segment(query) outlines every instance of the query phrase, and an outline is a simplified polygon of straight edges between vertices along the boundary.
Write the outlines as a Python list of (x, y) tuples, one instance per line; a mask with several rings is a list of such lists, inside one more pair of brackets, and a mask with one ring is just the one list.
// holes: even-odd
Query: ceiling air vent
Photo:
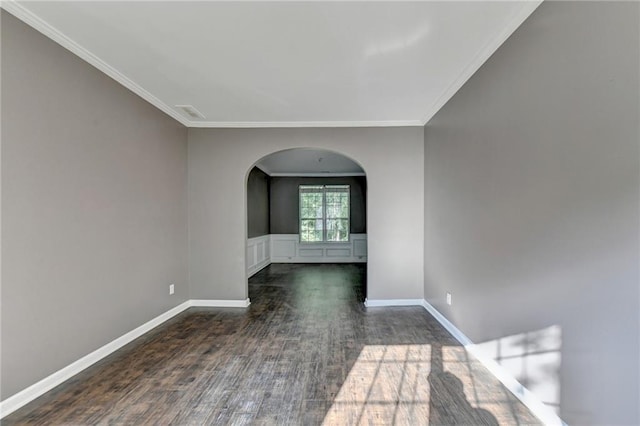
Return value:
[(189, 118), (194, 119), (203, 119), (206, 117), (194, 107), (191, 105), (175, 105), (175, 107), (183, 111)]

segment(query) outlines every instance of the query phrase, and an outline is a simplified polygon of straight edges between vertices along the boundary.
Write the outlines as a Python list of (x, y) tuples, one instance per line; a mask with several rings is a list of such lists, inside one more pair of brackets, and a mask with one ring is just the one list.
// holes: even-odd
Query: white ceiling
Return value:
[(344, 155), (324, 150), (300, 148), (281, 151), (271, 154), (265, 157), (255, 165), (271, 176), (344, 176), (365, 175), (364, 170), (356, 163)]
[[(424, 125), (438, 110), (541, 2), (537, 1), (403, 2), (299, 2), (75, 1), (25, 2), (3, 1), (1, 6), (99, 68), (162, 110), (190, 127), (270, 127)], [(206, 118), (190, 118), (175, 105), (193, 105)]]

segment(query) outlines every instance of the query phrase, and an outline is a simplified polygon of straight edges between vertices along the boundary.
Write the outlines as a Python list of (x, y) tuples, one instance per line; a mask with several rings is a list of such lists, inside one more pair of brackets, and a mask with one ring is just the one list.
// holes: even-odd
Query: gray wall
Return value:
[(424, 127), (403, 127), (396, 128), (197, 129), (191, 127), (188, 132), (189, 214), (189, 265), (191, 297), (195, 299), (225, 299), (242, 300), (247, 297), (246, 246), (246, 179), (249, 171), (257, 161), (269, 154), (291, 148), (306, 148), (325, 149), (346, 155), (362, 166), (367, 176), (367, 279), (367, 294), (370, 299), (422, 299), (424, 288), (424, 174)]
[[(77, 57), (3, 11), (1, 20), (2, 126), (2, 220), (1, 398), (6, 398), (188, 299), (187, 266), (187, 200), (186, 195), (187, 133), (185, 128)], [(176, 295), (168, 296), (169, 283), (176, 283)]]
[(355, 176), (351, 177), (318, 178), (310, 177), (271, 177), (271, 234), (297, 234), (299, 230), (299, 185), (350, 185), (350, 233), (366, 233), (366, 176)]
[[(425, 297), (475, 342), (484, 342), (558, 325), (561, 329), (561, 365), (559, 371), (545, 372), (559, 379), (561, 417), (571, 424), (639, 424), (639, 414), (639, 220), (639, 3), (545, 2), (425, 127)], [(446, 291), (453, 293), (453, 304), (448, 310), (443, 303)], [(543, 376), (527, 378), (529, 385), (549, 378)]]
[(270, 234), (270, 177), (257, 167), (254, 167), (249, 174), (247, 181), (247, 230), (248, 238), (257, 237)]

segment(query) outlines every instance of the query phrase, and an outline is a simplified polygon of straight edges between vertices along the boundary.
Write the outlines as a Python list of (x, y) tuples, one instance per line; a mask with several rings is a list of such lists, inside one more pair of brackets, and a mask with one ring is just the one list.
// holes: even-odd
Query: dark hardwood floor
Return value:
[(273, 264), (250, 279), (249, 294), (252, 304), (248, 309), (222, 308), (191, 308), (4, 419), (3, 425), (164, 424), (186, 425), (227, 424), (305, 425), (324, 424), (414, 425), (425, 424), (496, 425), (539, 424), (535, 417), (473, 358), (422, 307), (364, 308), (365, 265), (297, 265)]

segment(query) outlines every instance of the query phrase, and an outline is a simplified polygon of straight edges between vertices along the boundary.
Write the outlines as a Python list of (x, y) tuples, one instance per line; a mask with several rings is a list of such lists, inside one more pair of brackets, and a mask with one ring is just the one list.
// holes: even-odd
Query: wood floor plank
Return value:
[(298, 265), (274, 264), (253, 276), (249, 285), (250, 307), (246, 309), (230, 308), (191, 308), (4, 419), (2, 425), (127, 425), (131, 424), (176, 425), (283, 425), (482, 424), (486, 425), (541, 424), (538, 420), (421, 307), (367, 308), (363, 306), (366, 273), (364, 265)]

